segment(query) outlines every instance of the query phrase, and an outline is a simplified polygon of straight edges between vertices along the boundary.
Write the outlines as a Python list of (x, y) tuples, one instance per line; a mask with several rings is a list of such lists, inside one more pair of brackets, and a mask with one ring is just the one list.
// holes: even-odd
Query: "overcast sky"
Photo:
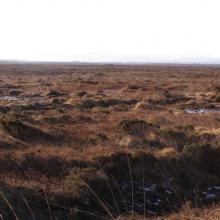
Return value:
[(220, 0), (0, 0), (0, 59), (36, 60), (47, 61), (99, 61), (148, 62), (183, 62), (185, 61), (200, 62), (220, 61)]

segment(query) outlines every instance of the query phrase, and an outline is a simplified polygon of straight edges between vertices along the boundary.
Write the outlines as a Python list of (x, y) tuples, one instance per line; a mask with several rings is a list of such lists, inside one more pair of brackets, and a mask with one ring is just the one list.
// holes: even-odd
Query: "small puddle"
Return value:
[(219, 200), (220, 196), (220, 186), (210, 186), (206, 188), (205, 191), (202, 192), (202, 198), (205, 200)]
[(114, 94), (114, 93), (118, 92), (118, 89), (102, 89), (101, 92), (102, 93), (106, 95), (110, 94)]
[[(138, 213), (143, 213), (143, 211), (146, 207), (147, 214), (154, 215), (160, 214), (164, 211), (169, 211), (170, 206), (178, 208), (180, 204), (178, 201), (179, 199), (175, 192), (173, 192), (170, 186), (173, 184), (173, 179), (171, 178), (159, 184), (150, 184), (144, 183), (144, 187), (142, 182), (133, 181), (132, 186), (130, 182), (125, 182), (119, 183), (120, 190), (123, 195), (123, 204), (130, 209), (132, 208)], [(218, 202), (220, 199), (220, 186), (212, 185), (213, 186), (208, 186), (202, 189), (198, 190), (197, 194), (197, 198), (202, 202)], [(193, 188), (186, 193), (185, 192), (184, 196), (191, 201), (193, 201), (195, 197), (195, 192)], [(134, 192), (133, 194), (134, 202), (132, 205), (131, 196), (132, 191)], [(142, 196), (143, 192), (145, 196), (145, 202), (144, 204)]]
[(13, 96), (0, 96), (0, 100), (11, 101), (16, 101), (16, 103), (21, 104), (27, 104), (40, 103), (44, 104), (49, 100), (45, 98), (46, 97), (38, 96), (30, 96), (26, 97), (22, 96), (23, 97)]
[[(162, 212), (162, 210), (168, 210), (172, 203), (174, 207), (176, 203), (177, 205), (177, 201), (176, 197), (167, 184), (168, 182), (172, 181), (171, 179), (169, 180), (165, 182), (165, 181), (161, 184), (149, 184), (145, 183), (143, 188), (143, 184), (144, 183), (140, 182), (133, 181), (131, 189), (131, 184), (128, 182), (124, 182), (119, 184), (120, 188), (120, 190), (124, 196), (124, 199), (123, 204), (129, 209), (133, 208), (137, 213), (142, 213), (145, 208), (146, 208), (147, 213), (151, 215), (156, 215)], [(132, 188), (133, 188), (134, 193), (133, 195), (135, 203), (134, 201), (133, 205), (130, 199), (130, 193), (132, 192)], [(139, 196), (143, 194), (144, 193), (146, 197), (145, 204), (143, 202), (142, 196)]]
[(14, 101), (18, 100), (18, 97), (14, 96), (0, 96), (0, 100)]
[(207, 109), (203, 108), (199, 109), (187, 109), (189, 108), (185, 109), (185, 113), (186, 112), (190, 114), (196, 114), (211, 113), (215, 113), (220, 112), (220, 109), (219, 108), (211, 109)]

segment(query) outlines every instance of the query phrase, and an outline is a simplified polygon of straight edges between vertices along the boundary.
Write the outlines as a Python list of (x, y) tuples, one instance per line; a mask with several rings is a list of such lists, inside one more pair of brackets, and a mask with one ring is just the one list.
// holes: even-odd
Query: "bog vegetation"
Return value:
[(1, 64), (0, 71), (0, 218), (22, 220), (51, 220), (134, 219), (220, 219), (220, 214), (218, 206), (220, 199), (220, 127), (220, 100), (220, 85), (218, 81), (220, 69), (216, 67), (194, 66), (159, 66), (91, 65), (47, 64)]

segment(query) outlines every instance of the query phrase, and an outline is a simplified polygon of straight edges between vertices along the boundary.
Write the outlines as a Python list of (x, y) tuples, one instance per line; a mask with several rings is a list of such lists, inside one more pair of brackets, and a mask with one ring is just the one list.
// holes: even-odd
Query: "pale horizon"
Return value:
[(138, 60), (139, 61), (129, 60), (124, 60), (126, 61), (120, 60), (105, 60), (107, 61), (99, 60), (82, 60), (84, 61), (76, 60), (28, 60), (10, 59), (0, 59), (0, 64), (3, 63), (74, 63), (85, 63), (94, 64), (98, 63), (103, 64), (144, 64), (172, 64), (181, 64), (190, 64), (188, 65), (195, 64), (199, 64), (216, 65), (220, 65), (220, 59), (193, 59), (190, 58), (186, 59), (181, 59), (161, 60), (156, 60), (158, 59), (142, 61)]

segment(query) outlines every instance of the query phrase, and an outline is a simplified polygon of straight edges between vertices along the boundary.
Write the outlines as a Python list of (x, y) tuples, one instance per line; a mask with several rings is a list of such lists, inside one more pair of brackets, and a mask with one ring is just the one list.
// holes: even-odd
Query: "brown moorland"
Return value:
[(220, 183), (220, 70), (220, 66), (190, 65), (142, 65), (47, 63), (1, 63), (0, 68), (0, 218), (5, 220), (9, 219), (30, 220), (45, 220), (137, 219), (219, 219)]

